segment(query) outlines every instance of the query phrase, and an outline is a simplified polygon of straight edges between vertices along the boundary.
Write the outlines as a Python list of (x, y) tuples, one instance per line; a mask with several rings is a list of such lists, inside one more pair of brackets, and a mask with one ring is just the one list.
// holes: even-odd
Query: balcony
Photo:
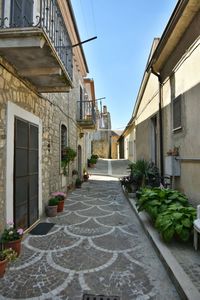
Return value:
[(91, 101), (78, 101), (77, 104), (77, 122), (79, 126), (83, 129), (90, 130), (88, 129), (95, 130), (96, 128), (96, 115), (93, 102)]
[(56, 0), (11, 0), (13, 1), (1, 0), (0, 5), (0, 55), (4, 57), (8, 62), (12, 64), (20, 76), (34, 85), (38, 92), (68, 92), (72, 86), (72, 78), (73, 74), (72, 63), (72, 45), (59, 7)]

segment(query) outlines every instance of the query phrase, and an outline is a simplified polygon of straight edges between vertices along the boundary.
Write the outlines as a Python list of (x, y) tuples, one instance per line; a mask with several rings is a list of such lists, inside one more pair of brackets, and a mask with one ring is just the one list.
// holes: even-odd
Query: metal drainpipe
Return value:
[(156, 76), (157, 76), (159, 84), (159, 131), (160, 149), (160, 167), (161, 179), (161, 183), (164, 184), (164, 172), (163, 151), (163, 126), (162, 109), (162, 101), (163, 97), (162, 96), (162, 86), (161, 77), (159, 73), (157, 73), (151, 68), (152, 73)]

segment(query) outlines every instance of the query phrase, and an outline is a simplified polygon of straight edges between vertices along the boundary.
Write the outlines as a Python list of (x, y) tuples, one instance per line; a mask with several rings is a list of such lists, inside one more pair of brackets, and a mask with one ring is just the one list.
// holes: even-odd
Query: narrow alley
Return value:
[[(125, 173), (128, 161), (123, 160), (119, 161), (99, 160), (96, 168), (90, 172), (102, 175), (91, 175), (89, 181), (83, 184), (81, 189), (77, 189), (70, 193), (65, 202), (65, 210), (56, 217), (42, 220), (44, 222), (50, 222), (55, 224), (47, 234), (42, 236), (26, 234), (23, 241), (23, 247), (21, 255), (12, 265), (0, 282), (0, 299), (4, 300), (13, 299), (49, 299), (82, 300), (84, 294), (118, 296), (120, 300), (128, 300), (139, 299), (143, 300), (152, 299), (173, 300), (180, 299), (172, 283), (128, 202), (124, 195), (117, 177)], [(112, 175), (116, 177), (104, 175)]]

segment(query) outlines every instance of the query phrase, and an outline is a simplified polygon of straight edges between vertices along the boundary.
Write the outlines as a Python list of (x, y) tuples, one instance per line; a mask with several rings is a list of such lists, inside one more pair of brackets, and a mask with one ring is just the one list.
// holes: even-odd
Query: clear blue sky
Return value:
[(137, 95), (152, 43), (154, 37), (160, 37), (175, 7), (177, 0), (95, 0), (71, 0), (76, 18), (81, 40), (85, 40), (94, 36), (98, 36), (96, 40), (87, 43), (83, 46), (89, 69), (89, 77), (94, 79), (95, 85), (96, 98), (106, 97), (102, 104), (107, 106), (111, 116), (112, 129), (123, 129), (127, 124), (131, 117)]

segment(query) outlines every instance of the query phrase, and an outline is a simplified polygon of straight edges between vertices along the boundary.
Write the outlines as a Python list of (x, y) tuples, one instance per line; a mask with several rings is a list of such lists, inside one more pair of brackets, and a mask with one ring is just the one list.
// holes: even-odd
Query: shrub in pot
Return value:
[(1, 250), (0, 253), (0, 278), (2, 278), (4, 276), (6, 268), (8, 263), (16, 259), (18, 255), (16, 254), (18, 253), (11, 248), (9, 248), (7, 249)]
[(48, 202), (48, 206), (46, 208), (46, 213), (48, 217), (55, 217), (57, 214), (57, 209), (59, 200), (55, 197), (54, 198), (50, 198)]
[(21, 251), (21, 242), (23, 235), (24, 232), (22, 228), (17, 228), (15, 227), (13, 222), (11, 221), (7, 223), (7, 227), (4, 230), (1, 236), (1, 241), (4, 249), (8, 249), (11, 248), (17, 253), (18, 257)]
[(141, 159), (142, 160), (137, 160), (137, 161), (130, 164), (129, 163), (130, 175), (134, 180), (138, 189), (141, 187), (149, 186), (153, 187), (161, 185), (160, 184), (160, 178), (159, 171), (155, 164), (151, 162)]
[(80, 178), (77, 178), (75, 183), (75, 187), (78, 188), (80, 188), (82, 184), (82, 182)]
[(92, 167), (90, 168), (94, 167), (97, 161), (95, 158), (92, 158), (88, 159), (88, 167)]
[(64, 201), (66, 197), (66, 194), (63, 192), (56, 192), (52, 193), (52, 196), (57, 199), (58, 199), (57, 212), (62, 212), (64, 208)]

